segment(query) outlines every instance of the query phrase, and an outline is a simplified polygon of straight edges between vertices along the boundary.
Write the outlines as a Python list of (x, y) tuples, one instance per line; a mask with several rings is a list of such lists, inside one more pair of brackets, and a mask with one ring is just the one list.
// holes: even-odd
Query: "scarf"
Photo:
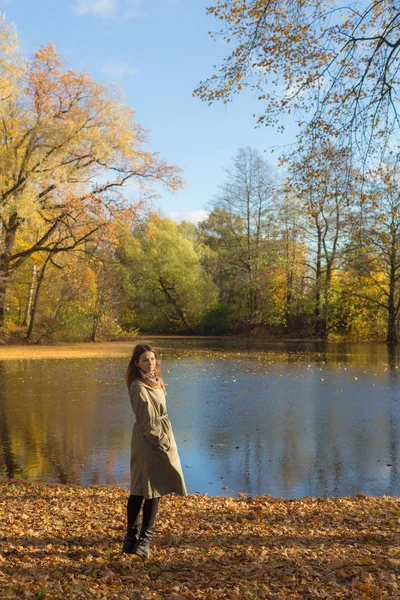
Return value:
[(162, 389), (163, 389), (160, 378), (157, 376), (156, 371), (150, 372), (152, 373), (147, 373), (143, 371), (139, 368), (140, 373), (141, 375), (141, 379), (152, 387), (156, 386), (157, 388)]

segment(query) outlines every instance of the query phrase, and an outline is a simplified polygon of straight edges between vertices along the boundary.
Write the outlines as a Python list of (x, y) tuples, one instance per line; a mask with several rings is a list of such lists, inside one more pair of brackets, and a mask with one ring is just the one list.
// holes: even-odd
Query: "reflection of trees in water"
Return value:
[(387, 360), (390, 372), (394, 377), (390, 379), (394, 383), (397, 378), (397, 373), (398, 369), (396, 368), (398, 365), (398, 351), (399, 345), (391, 343), (386, 345), (387, 349), (387, 353), (388, 357)]
[[(325, 368), (311, 367), (309, 371), (293, 369), (281, 364), (268, 368), (268, 375), (254, 370), (252, 388), (247, 373), (236, 372), (237, 388), (246, 388), (242, 394), (234, 394), (235, 386), (227, 381), (217, 389), (210, 409), (202, 403), (203, 416), (199, 415), (201, 421), (213, 423), (211, 431), (204, 430), (208, 446), (212, 445), (209, 458), (215, 463), (214, 471), (222, 475), (229, 488), (250, 493), (269, 493), (288, 496), (298, 495), (319, 495), (324, 496), (362, 493), (398, 493), (400, 486), (397, 463), (398, 456), (399, 412), (397, 386), (392, 385), (392, 398), (386, 395), (388, 372), (381, 371), (378, 379), (369, 379), (366, 369), (359, 371)], [(387, 461), (393, 464), (391, 472), (385, 471)], [(266, 376), (272, 388), (266, 390)], [(306, 376), (297, 378), (299, 371)], [(246, 384), (240, 379), (247, 376)], [(372, 382), (379, 382), (376, 388)], [(224, 380), (228, 377), (224, 370)]]
[(47, 431), (46, 447), (52, 451), (46, 453), (51, 466), (52, 471), (55, 475), (56, 481), (64, 484), (69, 482), (68, 471), (65, 463), (69, 461), (67, 461), (62, 449), (60, 445), (60, 441), (57, 436)]
[[(82, 476), (80, 465), (85, 462), (92, 436), (93, 425), (94, 399), (93, 387), (95, 383), (95, 376), (91, 377), (86, 373), (85, 381), (67, 375), (62, 361), (9, 361), (2, 366), (2, 390), (7, 399), (7, 406), (13, 410), (2, 409), (7, 413), (7, 418), (1, 418), (1, 425), (19, 458), (21, 475), (33, 481), (80, 482)], [(79, 401), (79, 388), (80, 384), (86, 392), (83, 401)], [(12, 478), (10, 458), (9, 453), (7, 470)], [(0, 397), (0, 405), (4, 407), (6, 399)], [(68, 363), (68, 367), (73, 367), (72, 363)]]
[(340, 442), (341, 434), (340, 415), (331, 410), (326, 401), (324, 385), (321, 385), (321, 381), (316, 379), (315, 384), (317, 391), (315, 395), (315, 411), (313, 424), (315, 439), (315, 444), (314, 467), (316, 480), (318, 483), (318, 495), (325, 497), (332, 495), (341, 495), (343, 488), (343, 462), (346, 460), (341, 455), (341, 446)]
[[(329, 341), (273, 341), (256, 338), (231, 337), (227, 339), (222, 337), (201, 339), (191, 338), (160, 338), (155, 341), (156, 345), (163, 351), (164, 357), (173, 359), (185, 352), (200, 356), (203, 351), (215, 352), (217, 359), (221, 358), (217, 353), (226, 353), (226, 357), (235, 356), (239, 352), (244, 357), (248, 354), (263, 356), (267, 359), (278, 360), (284, 363), (293, 364), (300, 362), (309, 361), (315, 363), (338, 364), (356, 367), (374, 366), (379, 367), (387, 362), (387, 344), (383, 342)], [(400, 344), (392, 346), (393, 355), (399, 362), (400, 352)]]
[(387, 344), (380, 342), (353, 342), (340, 341), (336, 342), (330, 342), (326, 343), (326, 360), (327, 364), (340, 364), (349, 366), (362, 368), (368, 366), (382, 367), (387, 361)]
[(4, 363), (0, 362), (0, 430), (2, 454), (2, 462), (1, 469), (9, 478), (13, 478), (19, 471), (19, 467), (14, 455), (12, 448), (12, 442), (9, 424), (9, 418), (7, 406), (6, 395), (7, 381), (6, 376), (7, 376)]
[(265, 461), (266, 461), (265, 449), (260, 438), (259, 431), (255, 431), (254, 435), (246, 435), (245, 439), (242, 438), (241, 445), (243, 449), (244, 459), (244, 473), (243, 482), (245, 490), (250, 490), (250, 493), (255, 494), (260, 494), (263, 488), (264, 480), (266, 473)]
[[(242, 397), (234, 402), (229, 388), (221, 394), (221, 390), (215, 391), (215, 401), (209, 405), (201, 404), (205, 413), (199, 416), (202, 422), (212, 422), (212, 429), (204, 431), (210, 452), (210, 459), (216, 463), (215, 468), (216, 472), (224, 476), (224, 482), (229, 488), (254, 494), (269, 493), (277, 495), (289, 495), (298, 482), (307, 479), (312, 463), (310, 448), (304, 440), (311, 405), (299, 406), (293, 398), (289, 398), (287, 403), (277, 406), (274, 389), (267, 389), (256, 375), (254, 379), (258, 386), (258, 392), (243, 389)], [(239, 387), (246, 384), (241, 382)]]
[(246, 441), (242, 441), (242, 445), (244, 444), (243, 452), (244, 454), (244, 479), (245, 489), (252, 489), (252, 477), (254, 470), (254, 462), (251, 457), (251, 452), (253, 445), (250, 440), (247, 439)]
[(400, 399), (398, 391), (398, 382), (399, 378), (398, 369), (398, 344), (387, 344), (388, 360), (390, 388), (389, 430), (389, 440), (390, 460), (391, 468), (390, 466), (389, 489), (389, 494), (393, 495), (398, 492), (399, 486), (398, 444), (399, 428), (399, 407)]
[(343, 464), (341, 459), (339, 450), (337, 446), (335, 446), (334, 451), (334, 476), (333, 491), (333, 495), (338, 496), (342, 494), (342, 484)]
[[(131, 412), (123, 378), (124, 368), (109, 359), (77, 359), (52, 360), (12, 360), (0, 362), (0, 472), (11, 478), (17, 475), (33, 481), (87, 484), (92, 482), (118, 484), (122, 469), (117, 465), (121, 448), (126, 449), (126, 464), (129, 471), (129, 454), (131, 427)], [(115, 469), (121, 471), (116, 476)]]
[(318, 365), (318, 363), (326, 363), (327, 359), (328, 343), (325, 341), (320, 340), (322, 341), (316, 341), (315, 344), (314, 349), (315, 347), (316, 357), (315, 361)]

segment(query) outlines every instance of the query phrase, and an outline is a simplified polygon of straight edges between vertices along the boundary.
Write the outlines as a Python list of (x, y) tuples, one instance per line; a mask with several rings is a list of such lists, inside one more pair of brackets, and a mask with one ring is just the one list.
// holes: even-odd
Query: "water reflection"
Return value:
[[(398, 367), (398, 349), (381, 344), (326, 344), (318, 348), (314, 345), (243, 343), (240, 347), (232, 342), (194, 340), (188, 341), (158, 340), (166, 357), (164, 367), (168, 388), (167, 401), (189, 490), (216, 495), (235, 495), (240, 492), (288, 497), (346, 495), (361, 493), (400, 495), (400, 483), (398, 466), (400, 422)], [(95, 359), (11, 360), (0, 362), (0, 425), (1, 445), (0, 474), (4, 478), (22, 477), (32, 481), (129, 486), (129, 447), (133, 419), (123, 380), (127, 359), (102, 358)]]
[(5, 365), (0, 363), (0, 426), (1, 442), (3, 469), (8, 478), (13, 478), (18, 472), (17, 462), (13, 453), (11, 439), (8, 414), (6, 404), (6, 390), (5, 386), (6, 378), (6, 372)]

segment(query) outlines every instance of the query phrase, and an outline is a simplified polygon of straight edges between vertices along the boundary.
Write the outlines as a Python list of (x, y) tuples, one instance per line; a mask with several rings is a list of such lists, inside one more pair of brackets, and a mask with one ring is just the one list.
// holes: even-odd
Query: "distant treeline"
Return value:
[(30, 339), (109, 339), (138, 331), (168, 333), (176, 332), (206, 334), (254, 333), (274, 337), (311, 337), (326, 339), (328, 335), (397, 340), (397, 320), (400, 298), (399, 289), (400, 267), (399, 251), (400, 201), (397, 169), (392, 165), (385, 165), (369, 183), (347, 167), (346, 157), (328, 144), (287, 174), (286, 180), (279, 180), (275, 171), (257, 152), (248, 147), (239, 150), (223, 184), (210, 204), (208, 217), (196, 226), (187, 222), (179, 223), (149, 213), (133, 227), (115, 220), (113, 241), (89, 241), (74, 251), (59, 253), (50, 262), (48, 253), (36, 253), (13, 277), (8, 294), (7, 329), (11, 331), (33, 322)]

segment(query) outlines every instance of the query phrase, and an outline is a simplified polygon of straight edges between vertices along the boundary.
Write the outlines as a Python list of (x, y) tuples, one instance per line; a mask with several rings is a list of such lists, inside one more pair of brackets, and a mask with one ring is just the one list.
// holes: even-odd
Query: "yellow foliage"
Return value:
[[(31, 63), (22, 70), (14, 28), (2, 17), (0, 21), (0, 66), (5, 74), (2, 84), (8, 100), (0, 103), (2, 122), (0, 133), (0, 220), (3, 225), (3, 242), (8, 247), (7, 260), (0, 261), (0, 280), (6, 281), (11, 267), (15, 271), (31, 255), (41, 251), (51, 252), (70, 251), (96, 237), (99, 243), (109, 238), (113, 243), (121, 227), (113, 222), (125, 221), (130, 227), (138, 220), (142, 203), (132, 205), (124, 195), (125, 185), (133, 180), (139, 183), (142, 201), (152, 194), (151, 183), (160, 181), (173, 191), (182, 185), (179, 169), (162, 160), (159, 155), (146, 149), (146, 133), (134, 119), (134, 112), (126, 104), (121, 92), (97, 83), (86, 73), (67, 68), (61, 56), (57, 54), (52, 43), (42, 47), (37, 51)], [(4, 293), (0, 290), (0, 322), (4, 311)]]

